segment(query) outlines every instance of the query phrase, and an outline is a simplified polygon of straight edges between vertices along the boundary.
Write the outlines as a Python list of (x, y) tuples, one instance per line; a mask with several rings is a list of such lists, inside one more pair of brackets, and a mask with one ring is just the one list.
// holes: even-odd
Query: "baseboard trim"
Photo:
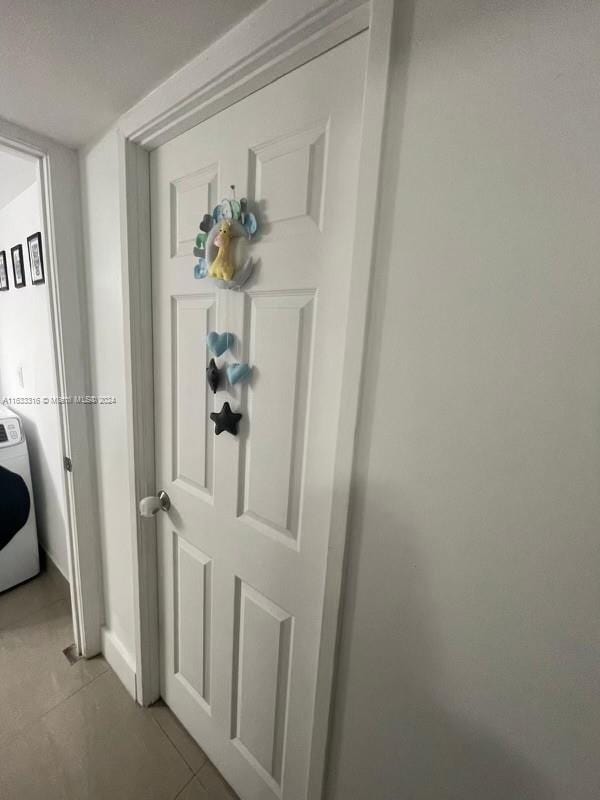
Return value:
[(106, 627), (102, 627), (101, 633), (102, 647), (102, 651), (106, 660), (123, 684), (134, 700), (136, 699), (136, 675), (135, 660), (122, 643), (115, 633)]
[(66, 580), (67, 584), (70, 584), (68, 569), (66, 570), (59, 564), (58, 559), (54, 557), (52, 553), (39, 541), (39, 546), (45, 555), (46, 559), (52, 566), (54, 568), (60, 573), (62, 577)]

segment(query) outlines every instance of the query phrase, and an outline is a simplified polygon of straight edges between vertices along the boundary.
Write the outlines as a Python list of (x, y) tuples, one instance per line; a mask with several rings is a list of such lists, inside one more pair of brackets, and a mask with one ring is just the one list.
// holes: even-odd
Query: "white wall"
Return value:
[(105, 637), (109, 635), (111, 652), (121, 653), (128, 666), (135, 670), (135, 650), (133, 604), (133, 575), (129, 500), (132, 490), (129, 485), (125, 393), (123, 311), (122, 307), (118, 156), (116, 133), (110, 132), (97, 144), (81, 154), (82, 200), (86, 258), (92, 394), (116, 396), (116, 404), (98, 407), (94, 422), (105, 606)]
[(529, 0), (417, 0), (411, 24), (411, 3), (402, 3), (403, 17), (397, 24), (384, 195), (361, 430), (329, 798), (335, 800), (596, 800), (600, 795), (600, 627), (600, 102), (600, 3)]
[[(33, 184), (0, 210), (0, 250), (6, 250), (10, 290), (0, 293), (0, 398), (21, 397), (51, 397), (57, 395), (57, 389), (48, 288), (48, 283), (32, 286), (26, 238), (41, 229), (40, 189), (36, 179), (36, 164), (31, 162)], [(34, 498), (40, 543), (66, 577), (68, 577), (67, 518), (64, 492), (59, 410), (57, 405), (14, 405), (14, 410), (22, 417), (28, 441), (34, 491)], [(25, 267), (26, 287), (18, 289), (14, 288), (10, 247), (22, 243)], [(19, 385), (18, 369), (22, 369), (24, 386)]]

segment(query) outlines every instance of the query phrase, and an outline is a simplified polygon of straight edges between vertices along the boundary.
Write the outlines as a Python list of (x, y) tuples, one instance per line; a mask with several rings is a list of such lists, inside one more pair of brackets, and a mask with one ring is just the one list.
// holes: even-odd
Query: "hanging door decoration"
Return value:
[[(255, 215), (247, 210), (247, 199), (236, 200), (234, 196), (231, 200), (225, 199), (214, 208), (212, 214), (205, 214), (199, 226), (200, 232), (197, 236), (194, 251), (198, 261), (194, 268), (194, 276), (198, 279), (212, 279), (219, 288), (239, 290), (248, 280), (252, 274), (255, 266), (254, 260), (250, 256), (240, 265), (236, 264), (235, 255), (235, 240), (241, 238), (252, 239), (258, 233), (258, 224)], [(232, 190), (235, 196), (235, 187), (231, 186)]]
[(234, 343), (234, 338), (233, 334), (226, 332), (220, 334), (214, 331), (213, 331), (208, 334), (207, 343), (210, 350), (214, 355), (218, 357), (223, 355), (227, 350), (232, 348)]
[(218, 435), (225, 431), (235, 436), (237, 435), (239, 422), (242, 418), (242, 414), (240, 413), (233, 412), (228, 402), (225, 402), (220, 412), (214, 412), (210, 414), (210, 418), (215, 424), (215, 434)]
[(214, 395), (217, 391), (221, 382), (221, 374), (219, 369), (216, 363), (214, 358), (211, 358), (208, 367), (206, 371), (208, 384)]
[[(198, 279), (211, 279), (221, 289), (241, 290), (252, 274), (255, 264), (249, 256), (239, 267), (235, 259), (235, 240), (243, 237), (250, 240), (257, 234), (258, 224), (255, 215), (249, 211), (246, 198), (236, 201), (235, 196), (235, 186), (231, 186), (233, 197), (218, 204), (212, 214), (205, 214), (201, 221), (193, 253), (199, 259), (194, 268), (194, 277)], [(223, 356), (234, 347), (235, 339), (232, 333), (212, 331), (207, 335), (207, 345), (212, 355), (206, 372), (207, 382), (214, 395), (223, 387), (225, 376), (231, 387), (249, 381), (252, 374), (252, 365), (235, 362), (219, 366), (215, 359)], [(237, 437), (239, 423), (243, 414), (232, 411), (229, 402), (224, 402), (220, 412), (211, 412), (210, 417), (215, 424), (215, 434), (219, 435), (225, 431)]]
[(234, 385), (238, 383), (244, 383), (250, 379), (252, 371), (252, 367), (246, 363), (234, 363), (227, 366), (226, 371), (228, 379), (231, 385)]

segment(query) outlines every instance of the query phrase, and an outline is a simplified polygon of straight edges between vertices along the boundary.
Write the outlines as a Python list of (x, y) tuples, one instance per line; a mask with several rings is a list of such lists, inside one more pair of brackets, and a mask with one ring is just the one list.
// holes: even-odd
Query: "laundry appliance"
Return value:
[(0, 593), (38, 574), (40, 570), (37, 532), (28, 448), (21, 418), (6, 406), (0, 405)]

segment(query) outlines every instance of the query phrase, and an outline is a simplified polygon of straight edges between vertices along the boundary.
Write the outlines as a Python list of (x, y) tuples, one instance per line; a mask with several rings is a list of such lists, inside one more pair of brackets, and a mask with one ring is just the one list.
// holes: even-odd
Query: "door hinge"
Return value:
[(72, 472), (73, 470), (72, 459), (66, 456), (63, 459), (64, 469), (68, 472)]

